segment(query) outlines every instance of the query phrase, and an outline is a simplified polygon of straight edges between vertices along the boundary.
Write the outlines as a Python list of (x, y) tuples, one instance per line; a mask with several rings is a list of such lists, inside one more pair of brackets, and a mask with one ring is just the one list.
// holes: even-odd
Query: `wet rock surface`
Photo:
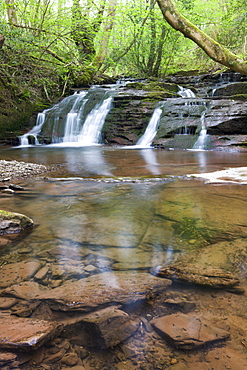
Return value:
[(2, 319), (0, 318), (1, 331), (0, 336), (0, 348), (4, 348), (22, 350), (26, 351), (31, 349), (40, 347), (44, 343), (51, 339), (63, 329), (62, 325), (54, 322), (50, 322), (42, 320), (27, 319), (21, 318), (17, 318), (13, 316), (4, 316)]
[(175, 282), (178, 282), (188, 284), (194, 284), (218, 289), (222, 288), (226, 289), (231, 288), (238, 287), (240, 283), (240, 280), (230, 273), (220, 269), (210, 268), (197, 268), (190, 265), (176, 264), (178, 265), (160, 266), (155, 267), (150, 271), (153, 275), (161, 277), (168, 278)]
[[(247, 87), (246, 77), (229, 71), (222, 74), (190, 76), (170, 76), (153, 84), (149, 82), (128, 84), (114, 96), (114, 105), (107, 117), (103, 130), (103, 135), (106, 143), (121, 145), (133, 145), (144, 132), (158, 102), (162, 102), (162, 113), (157, 133), (153, 142), (154, 146), (168, 149), (172, 148), (183, 149), (193, 148), (201, 130), (203, 120), (207, 129), (207, 133), (211, 136), (208, 141), (206, 148), (213, 148), (236, 147), (245, 148), (247, 140), (246, 124), (247, 120), (246, 85)], [(196, 97), (179, 98), (179, 86), (190, 89), (195, 93)], [(165, 93), (165, 89), (169, 89), (170, 82), (170, 93)]]
[(17, 285), (12, 285), (8, 288), (2, 291), (2, 295), (6, 295), (26, 300), (31, 299), (40, 300), (48, 302), (49, 306), (55, 309), (68, 310), (76, 310), (89, 311), (98, 306), (112, 303), (113, 302), (124, 304), (133, 303), (140, 300), (147, 299), (147, 297), (157, 294), (168, 288), (172, 284), (169, 280), (157, 278), (147, 273), (130, 273), (127, 271), (123, 272), (119, 271), (114, 273), (110, 272), (106, 272), (99, 274), (93, 275), (89, 277), (74, 281), (67, 281), (63, 284), (51, 290), (42, 285), (35, 282), (23, 282)]
[(33, 227), (34, 223), (32, 219), (22, 214), (0, 210), (0, 237), (1, 235), (10, 234), (16, 234), (20, 233), (20, 232), (30, 228)]
[(152, 320), (151, 323), (159, 334), (169, 341), (175, 348), (179, 349), (190, 350), (203, 346), (207, 344), (211, 344), (217, 342), (228, 339), (230, 335), (227, 331), (219, 328), (212, 325), (212, 323), (206, 320), (201, 318), (195, 314), (190, 314), (186, 315), (179, 313), (181, 314), (177, 314), (169, 315)]

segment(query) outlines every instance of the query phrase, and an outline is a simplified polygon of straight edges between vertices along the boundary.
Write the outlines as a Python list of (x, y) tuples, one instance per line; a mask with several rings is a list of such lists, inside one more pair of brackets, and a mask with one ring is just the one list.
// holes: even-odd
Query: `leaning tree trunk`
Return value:
[(219, 63), (237, 72), (242, 74), (247, 75), (247, 62), (241, 59), (236, 55), (231, 52), (226, 48), (217, 42), (198, 28), (184, 17), (176, 8), (172, 0), (156, 0), (166, 21), (176, 30), (182, 33), (186, 37), (190, 39), (196, 43), (210, 58)]

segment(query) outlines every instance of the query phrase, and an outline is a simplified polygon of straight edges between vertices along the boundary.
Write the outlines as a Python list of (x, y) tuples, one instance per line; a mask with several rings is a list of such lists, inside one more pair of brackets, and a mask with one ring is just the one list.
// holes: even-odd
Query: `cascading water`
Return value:
[(38, 142), (37, 136), (39, 133), (44, 123), (45, 119), (45, 112), (47, 111), (42, 111), (44, 112), (38, 113), (37, 117), (36, 124), (29, 132), (19, 137), (21, 147), (22, 146), (28, 146), (29, 144), (29, 140), (32, 140), (34, 145), (39, 145), (39, 140)]
[(204, 112), (202, 113), (201, 118), (201, 130), (198, 138), (192, 149), (201, 150), (205, 150), (205, 149), (207, 145), (208, 138), (207, 131), (205, 124), (205, 116), (207, 108), (206, 108)]
[(156, 135), (160, 119), (162, 112), (162, 105), (159, 105), (154, 111), (147, 127), (144, 133), (140, 139), (137, 142), (135, 146), (136, 147), (144, 148), (148, 148), (151, 147), (152, 141)]
[(63, 141), (64, 143), (71, 142), (76, 142), (79, 132), (80, 128), (79, 111), (84, 107), (86, 100), (83, 100), (87, 92), (81, 92), (76, 99), (72, 107), (70, 112), (68, 113), (66, 118), (64, 134)]
[(193, 91), (187, 88), (181, 87), (183, 86), (178, 86), (179, 88), (178, 95), (179, 95), (184, 98), (192, 98), (196, 96)]
[(89, 114), (86, 119), (83, 125), (80, 133), (78, 137), (78, 140), (81, 145), (89, 145), (98, 144), (100, 139), (101, 133), (105, 119), (111, 107), (113, 96), (108, 94), (107, 98), (105, 97), (102, 102), (97, 105)]
[(93, 87), (86, 91), (82, 91), (65, 98), (61, 102), (46, 110), (38, 114), (36, 125), (27, 133), (20, 137), (21, 146), (27, 146), (31, 143), (37, 145), (45, 143), (60, 145), (75, 145), (82, 146), (99, 144), (101, 132), (106, 116), (110, 109), (115, 89), (111, 88), (106, 90), (102, 88)]

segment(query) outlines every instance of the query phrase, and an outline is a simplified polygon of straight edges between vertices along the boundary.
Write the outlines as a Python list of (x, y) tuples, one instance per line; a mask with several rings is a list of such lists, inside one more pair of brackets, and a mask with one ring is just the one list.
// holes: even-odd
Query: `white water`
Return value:
[(179, 95), (184, 98), (192, 98), (197, 96), (193, 93), (193, 91), (192, 90), (179, 86), (180, 91), (179, 89), (178, 93)]
[(29, 146), (29, 141), (28, 137), (33, 137), (35, 142), (35, 145), (39, 145), (39, 140), (38, 142), (37, 136), (40, 132), (45, 120), (45, 118), (46, 110), (37, 114), (37, 116), (36, 125), (27, 133), (19, 137), (21, 146)]
[(38, 114), (36, 124), (29, 132), (21, 136), (20, 139), (21, 146), (29, 146), (32, 136), (35, 145), (39, 145), (38, 134), (46, 135), (42, 130), (42, 128), (45, 132), (47, 121), (51, 128), (52, 128), (50, 136), (52, 140), (52, 145), (57, 146), (82, 146), (95, 145), (99, 143), (102, 129), (105, 119), (111, 107), (114, 89), (112, 89), (102, 93), (96, 95), (98, 100), (100, 95), (100, 99), (85, 119), (84, 108), (86, 104), (91, 97), (95, 99), (93, 91), (95, 87), (91, 87), (90, 92), (86, 91), (76, 93), (64, 99), (58, 104)]
[(135, 146), (136, 147), (143, 148), (147, 148), (151, 147), (152, 141), (154, 138), (157, 132), (158, 126), (162, 112), (162, 111), (161, 107), (157, 107), (154, 111), (152, 116), (146, 129), (144, 133), (140, 139), (137, 142)]
[(198, 138), (192, 149), (203, 150), (205, 150), (208, 136), (207, 134), (207, 130), (205, 124), (205, 118), (206, 110), (202, 113), (201, 120), (201, 124), (202, 129), (201, 130)]
[(78, 137), (78, 142), (82, 145), (94, 145), (99, 143), (100, 139), (101, 133), (105, 119), (108, 113), (111, 108), (111, 104), (113, 99), (113, 96), (109, 96), (111, 97), (106, 98), (103, 102), (97, 105), (88, 115), (84, 123), (80, 133)]
[(75, 101), (72, 107), (70, 112), (67, 115), (65, 126), (65, 130), (63, 140), (64, 143), (72, 142), (76, 142), (77, 140), (80, 128), (80, 124), (79, 113), (81, 109), (85, 104), (85, 99), (84, 102), (81, 102), (84, 98), (87, 93), (88, 92), (81, 92), (78, 97)]

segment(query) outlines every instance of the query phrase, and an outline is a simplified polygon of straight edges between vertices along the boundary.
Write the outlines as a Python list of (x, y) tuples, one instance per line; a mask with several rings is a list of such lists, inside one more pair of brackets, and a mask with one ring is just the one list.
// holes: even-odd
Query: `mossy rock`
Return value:
[(149, 82), (142, 83), (144, 82), (136, 82), (128, 83), (126, 87), (129, 88), (147, 91), (153, 91), (166, 92), (170, 92), (177, 93), (179, 89), (177, 85), (176, 84), (159, 81), (149, 81)]
[(12, 234), (16, 234), (29, 228), (33, 227), (34, 223), (32, 219), (22, 214), (0, 210), (0, 235)]
[(234, 100), (238, 100), (245, 101), (247, 100), (247, 93), (245, 94), (238, 94), (231, 96), (230, 95), (230, 99)]
[(169, 91), (164, 90), (162, 91), (155, 91), (149, 92), (146, 96), (146, 101), (161, 101), (167, 98), (172, 98), (177, 96), (177, 95)]

